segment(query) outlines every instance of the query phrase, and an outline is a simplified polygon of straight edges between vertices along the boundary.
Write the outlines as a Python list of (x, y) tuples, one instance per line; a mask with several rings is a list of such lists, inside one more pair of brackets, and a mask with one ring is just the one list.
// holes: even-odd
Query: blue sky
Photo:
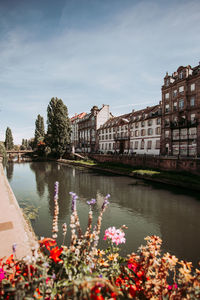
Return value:
[(9, 126), (12, 130), (15, 143), (20, 143), (23, 138), (30, 138), (34, 136), (35, 120), (38, 114), (42, 115), (46, 122), (46, 110), (51, 97), (61, 98), (67, 106), (70, 116), (84, 111), (88, 112), (93, 105), (109, 104), (112, 114), (118, 115), (158, 103), (161, 98), (161, 87), (166, 71), (172, 73), (181, 65), (187, 65), (196, 66), (200, 60), (200, 0), (170, 0), (166, 1), (146, 0), (62, 0), (55, 1), (49, 0), (0, 0), (0, 140), (4, 140), (6, 127)]

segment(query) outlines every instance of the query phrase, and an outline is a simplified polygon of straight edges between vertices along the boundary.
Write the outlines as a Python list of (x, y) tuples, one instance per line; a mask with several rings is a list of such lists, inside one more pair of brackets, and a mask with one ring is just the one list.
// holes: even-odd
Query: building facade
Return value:
[(79, 120), (81, 120), (86, 114), (84, 111), (83, 113), (77, 114), (70, 119), (71, 125), (71, 142), (72, 152), (76, 151), (76, 150), (78, 146), (79, 141), (78, 136), (78, 124)]
[(118, 117), (112, 118), (102, 125), (98, 131), (99, 149), (99, 153), (106, 153), (129, 154), (144, 154), (159, 155), (160, 153), (161, 120), (161, 105), (155, 105), (157, 106), (148, 107), (142, 110), (136, 111), (132, 111), (132, 113), (126, 114)]
[(191, 66), (179, 67), (171, 76), (167, 73), (164, 79), (164, 84), (162, 87), (162, 121), (161, 144), (161, 155), (184, 156), (195, 157), (200, 155), (200, 65), (197, 66), (191, 69)]
[(88, 153), (92, 153), (97, 151), (98, 149), (98, 140), (97, 131), (99, 127), (112, 117), (112, 115), (109, 110), (109, 105), (104, 105), (99, 109), (97, 106), (93, 106), (90, 112), (91, 113), (86, 114), (83, 118), (79, 120), (78, 125), (78, 131), (79, 147), (78, 147), (80, 152)]

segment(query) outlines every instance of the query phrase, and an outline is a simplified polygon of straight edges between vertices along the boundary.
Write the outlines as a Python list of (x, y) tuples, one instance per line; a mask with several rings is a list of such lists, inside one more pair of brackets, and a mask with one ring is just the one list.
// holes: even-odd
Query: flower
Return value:
[(104, 240), (111, 239), (112, 243), (116, 243), (114, 244), (118, 245), (122, 243), (125, 243), (126, 240), (124, 236), (125, 236), (125, 234), (121, 229), (117, 229), (114, 227), (108, 227), (110, 228), (106, 229), (105, 233)]
[(89, 201), (87, 201), (87, 204), (90, 205), (94, 205), (96, 203), (96, 199), (92, 199)]
[(50, 256), (48, 257), (54, 260), (54, 262), (60, 262), (61, 260), (59, 257), (61, 254), (63, 250), (64, 249), (60, 248), (58, 246), (54, 248), (50, 251)]
[(76, 209), (76, 201), (78, 197), (76, 194), (77, 193), (70, 192), (69, 193), (72, 197), (72, 211), (73, 213)]
[(0, 268), (0, 283), (5, 277), (6, 272), (2, 269), (4, 268)]
[(110, 196), (110, 194), (107, 194), (105, 198), (102, 206), (102, 211), (109, 203), (108, 199)]
[(54, 199), (57, 199), (58, 197), (58, 193), (59, 183), (60, 182), (56, 181), (54, 187)]
[(54, 239), (50, 238), (43, 238), (43, 239), (39, 241), (39, 242), (41, 246), (45, 246), (47, 249), (48, 250), (50, 251), (50, 248), (55, 246), (56, 245), (56, 241)]

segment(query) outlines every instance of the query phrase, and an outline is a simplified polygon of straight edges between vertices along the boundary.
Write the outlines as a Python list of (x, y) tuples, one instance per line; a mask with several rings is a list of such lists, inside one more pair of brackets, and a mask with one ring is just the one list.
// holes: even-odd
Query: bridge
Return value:
[(33, 153), (33, 150), (8, 150), (6, 151), (9, 158), (10, 159), (11, 159), (17, 156), (18, 157), (18, 161), (21, 161), (23, 155), (24, 156), (25, 154), (32, 153)]

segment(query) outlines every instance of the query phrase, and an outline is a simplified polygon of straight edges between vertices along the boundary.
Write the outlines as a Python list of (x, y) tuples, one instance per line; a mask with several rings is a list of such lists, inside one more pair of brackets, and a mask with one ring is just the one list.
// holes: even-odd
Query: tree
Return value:
[(43, 142), (45, 136), (44, 121), (43, 117), (39, 114), (37, 117), (36, 121), (35, 122), (35, 137), (34, 141), (36, 147), (37, 146), (39, 142)]
[(50, 147), (52, 154), (53, 154), (58, 157), (62, 157), (65, 152), (66, 152), (67, 147), (70, 142), (71, 129), (70, 122), (68, 115), (68, 110), (61, 99), (56, 98), (52, 98), (48, 106), (47, 111), (47, 124), (48, 126), (46, 140), (46, 144)]
[(12, 133), (10, 128), (8, 127), (7, 126), (6, 133), (5, 142), (5, 146), (6, 150), (10, 150), (13, 149), (14, 146)]
[(0, 157), (3, 157), (3, 165), (6, 165), (7, 159), (7, 155), (4, 143), (2, 142), (0, 142)]

